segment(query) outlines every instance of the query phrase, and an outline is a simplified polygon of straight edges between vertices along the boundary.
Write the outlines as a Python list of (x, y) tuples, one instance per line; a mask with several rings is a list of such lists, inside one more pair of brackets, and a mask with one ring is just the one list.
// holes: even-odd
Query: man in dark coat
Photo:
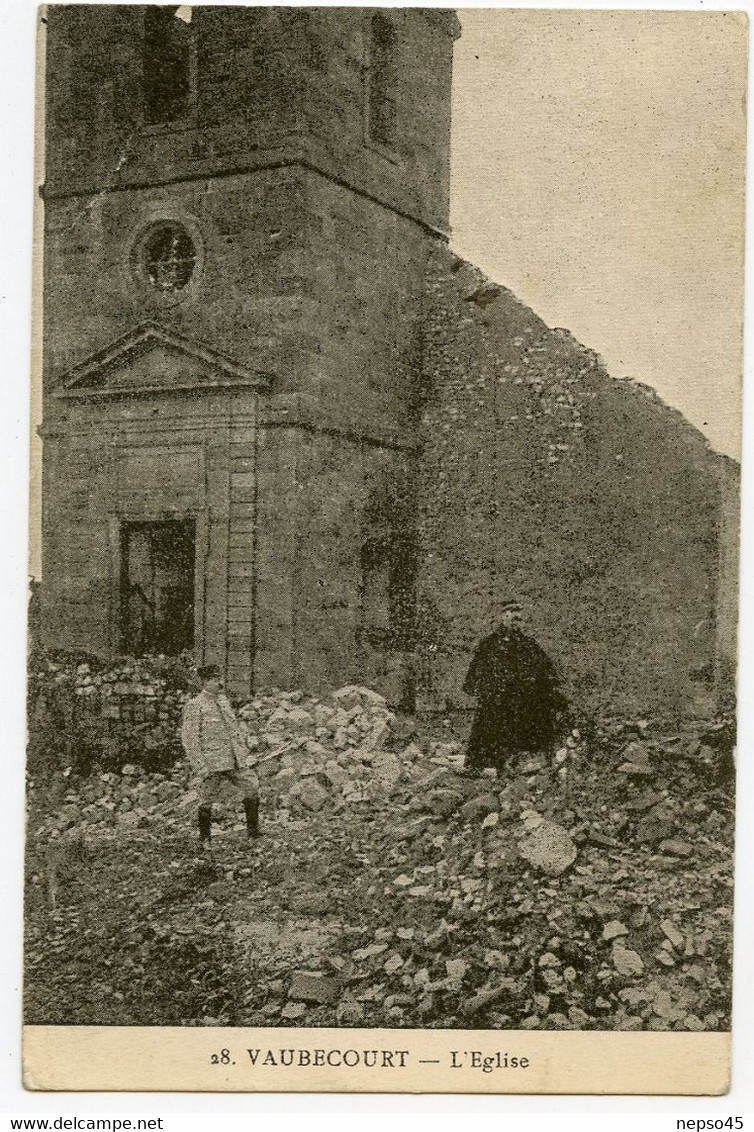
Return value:
[(465, 766), (471, 770), (492, 767), (501, 769), (510, 758), (519, 752), (545, 750), (555, 742), (558, 730), (558, 715), (565, 707), (565, 701), (557, 686), (557, 674), (553, 664), (541, 647), (521, 630), (521, 606), (514, 601), (504, 607), (501, 623), (493, 633), (481, 641), (474, 654), (463, 688), (466, 695), (477, 697), (477, 707), (467, 747)]

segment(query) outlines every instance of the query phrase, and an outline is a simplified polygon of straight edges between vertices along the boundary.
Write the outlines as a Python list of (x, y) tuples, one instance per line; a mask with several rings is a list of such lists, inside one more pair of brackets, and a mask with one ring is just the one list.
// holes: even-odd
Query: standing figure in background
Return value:
[(202, 686), (200, 693), (188, 701), (184, 710), (181, 738), (189, 762), (198, 781), (196, 786), (199, 797), (198, 819), (200, 838), (203, 845), (208, 848), (211, 840), (212, 805), (226, 783), (230, 784), (242, 798), (246, 819), (248, 838), (259, 837), (259, 783), (256, 773), (243, 765), (247, 747), (229, 700), (222, 692), (223, 683), (219, 666), (210, 665), (197, 670)]
[(504, 605), (501, 623), (493, 633), (481, 641), (474, 655), (462, 689), (466, 694), (477, 698), (477, 706), (466, 753), (465, 767), (473, 771), (491, 767), (501, 770), (511, 758), (522, 751), (539, 751), (549, 748), (557, 738), (559, 715), (567, 705), (559, 689), (555, 667), (539, 644), (521, 630), (521, 606), (517, 601)]

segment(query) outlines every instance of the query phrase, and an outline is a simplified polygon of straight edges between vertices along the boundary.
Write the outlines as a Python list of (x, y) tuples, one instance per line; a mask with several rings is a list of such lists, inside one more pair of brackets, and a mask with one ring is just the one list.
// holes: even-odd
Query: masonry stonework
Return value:
[[(693, 429), (644, 388), (609, 378), (596, 357), (454, 256), (447, 247), (452, 50), (459, 24), (448, 10), (391, 9), (390, 91), (373, 82), (372, 9), (192, 8), (190, 21), (170, 28), (186, 67), (179, 109), (159, 122), (159, 90), (146, 94), (145, 7), (73, 5), (48, 9), (45, 220), (43, 603), (47, 646), (112, 654), (134, 646), (129, 627), (135, 591), (145, 610), (180, 608), (193, 620), (186, 636), (197, 660), (218, 661), (238, 694), (268, 685), (322, 689), (352, 681), (370, 683), (396, 703), (443, 711), (465, 705), (459, 689), (473, 643), (492, 626), (501, 603), (514, 595), (528, 603), (536, 632), (557, 658), (570, 691), (589, 708), (677, 711), (710, 695), (734, 647), (736, 476)], [(173, 537), (191, 551), (190, 595), (159, 548)], [(379, 96), (379, 141), (370, 130)]]
[[(419, 601), (423, 620), (423, 695), (434, 706), (465, 704), (460, 688), (473, 643), (493, 627), (501, 605), (513, 595), (523, 602), (536, 633), (559, 664), (571, 699), (590, 711), (632, 714), (653, 710), (671, 714), (711, 701), (720, 580), (725, 572), (726, 609), (736, 593), (730, 570), (718, 573), (722, 484), (730, 481), (732, 462), (711, 453), (703, 437), (647, 387), (609, 377), (596, 354), (582, 347), (567, 331), (550, 329), (511, 294), (444, 249), (435, 258), (428, 279), (425, 368), (426, 398), (422, 426), (422, 497)], [(727, 651), (730, 655), (731, 626), (726, 622)], [(727, 491), (729, 516), (736, 490)]]

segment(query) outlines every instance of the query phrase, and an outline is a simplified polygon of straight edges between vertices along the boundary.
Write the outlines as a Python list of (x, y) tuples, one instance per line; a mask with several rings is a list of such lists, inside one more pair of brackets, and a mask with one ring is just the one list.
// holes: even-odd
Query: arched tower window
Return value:
[(150, 125), (167, 123), (185, 116), (191, 108), (193, 84), (192, 34), (190, 24), (183, 16), (187, 8), (172, 6), (151, 6), (146, 9), (144, 16), (143, 61), (143, 89), (145, 122)]
[(397, 119), (396, 106), (396, 35), (392, 22), (383, 14), (379, 12), (372, 15), (370, 25), (369, 85), (368, 102), (368, 131), (370, 139), (376, 143), (390, 147), (395, 144)]

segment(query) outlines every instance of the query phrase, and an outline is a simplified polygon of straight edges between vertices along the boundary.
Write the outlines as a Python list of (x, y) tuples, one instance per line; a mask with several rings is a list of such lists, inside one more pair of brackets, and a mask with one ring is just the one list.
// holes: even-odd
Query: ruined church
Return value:
[(452, 60), (460, 23), (449, 9), (65, 6), (47, 8), (44, 211), (43, 630), (46, 647), (111, 655), (191, 652), (198, 663), (219, 662), (232, 691), (241, 696), (266, 686), (320, 690), (352, 682), (369, 684), (398, 706), (441, 712), (468, 705), (460, 688), (472, 649), (511, 597), (523, 602), (530, 629), (553, 655), (570, 695), (591, 710), (673, 714), (713, 703), (730, 685), (735, 649), (737, 466), (710, 451), (703, 436), (645, 387), (607, 375), (598, 357), (454, 254), (448, 228)]

